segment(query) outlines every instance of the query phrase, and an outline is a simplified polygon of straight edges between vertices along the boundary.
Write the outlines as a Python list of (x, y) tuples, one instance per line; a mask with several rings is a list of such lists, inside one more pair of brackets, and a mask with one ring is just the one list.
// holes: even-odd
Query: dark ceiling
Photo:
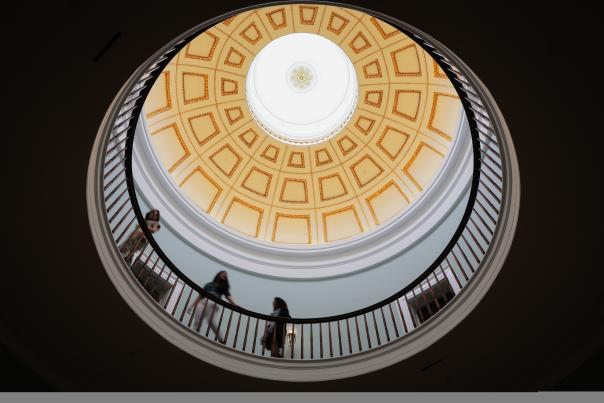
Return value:
[(96, 254), (88, 226), (85, 199), (85, 180), (89, 155), (101, 118), (117, 91), (139, 64), (174, 36), (211, 17), (253, 2), (160, 2), (141, 1), (63, 2), (37, 8), (23, 2), (17, 14), (5, 14), (3, 31), (4, 85), (4, 116), (9, 125), (3, 132), (5, 186), (6, 250), (11, 258), (3, 264), (3, 305), (0, 314), (3, 365), (14, 380), (12, 388), (33, 388), (78, 391), (135, 391), (184, 390), (207, 391), (512, 391), (553, 389), (573, 380), (567, 376), (591, 357), (592, 372), (602, 369), (602, 355), (596, 355), (604, 342), (603, 276), (594, 259), (600, 227), (596, 219), (596, 189), (601, 185), (601, 168), (597, 168), (595, 140), (601, 136), (602, 96), (601, 86), (602, 64), (597, 58), (595, 14), (587, 9), (570, 10), (571, 5), (532, 8), (507, 2), (470, 4), (455, 2), (354, 2), (401, 19), (433, 35), (466, 61), (491, 90), (508, 121), (517, 149), (522, 178), (522, 201), (519, 225), (513, 248), (499, 277), (478, 308), (452, 332), (425, 351), (400, 364), (357, 378), (311, 384), (279, 383), (233, 374), (206, 364), (177, 349), (146, 326), (125, 304), (110, 282)]

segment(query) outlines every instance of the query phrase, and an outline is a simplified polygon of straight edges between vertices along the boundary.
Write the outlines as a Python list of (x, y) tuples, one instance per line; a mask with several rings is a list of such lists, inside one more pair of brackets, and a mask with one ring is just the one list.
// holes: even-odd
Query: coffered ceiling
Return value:
[[(182, 193), (202, 212), (233, 231), (265, 242), (288, 245), (316, 245), (353, 238), (373, 230), (403, 213), (430, 184), (452, 147), (463, 108), (450, 81), (431, 57), (410, 38), (395, 28), (369, 15), (346, 8), (307, 4), (294, 4), (257, 9), (239, 14), (217, 24), (191, 41), (171, 60), (154, 85), (145, 103), (143, 115), (154, 153)], [(324, 142), (310, 146), (297, 146), (283, 143), (267, 134), (254, 120), (248, 108), (245, 93), (246, 73), (255, 55), (273, 39), (293, 32), (308, 32), (324, 36), (341, 47), (354, 65), (359, 85), (359, 99), (354, 115), (338, 134)]]

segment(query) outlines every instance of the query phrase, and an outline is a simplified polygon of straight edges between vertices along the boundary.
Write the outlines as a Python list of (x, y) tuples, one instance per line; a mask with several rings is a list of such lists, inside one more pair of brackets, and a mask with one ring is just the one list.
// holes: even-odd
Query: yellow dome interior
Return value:
[[(152, 88), (145, 102), (143, 116), (155, 154), (183, 194), (201, 211), (230, 229), (261, 241), (285, 245), (314, 245), (349, 239), (375, 229), (402, 213), (430, 183), (441, 167), (453, 143), (463, 108), (452, 84), (434, 60), (406, 35), (390, 25), (367, 14), (346, 8), (308, 4), (294, 4), (257, 9), (239, 14), (217, 24), (188, 43), (168, 64)], [(359, 99), (354, 115), (342, 130), (327, 141), (310, 146), (295, 146), (278, 141), (264, 131), (251, 116), (245, 96), (246, 73), (255, 55), (274, 38), (296, 32), (309, 32), (324, 36), (341, 47), (354, 65), (359, 83)]]

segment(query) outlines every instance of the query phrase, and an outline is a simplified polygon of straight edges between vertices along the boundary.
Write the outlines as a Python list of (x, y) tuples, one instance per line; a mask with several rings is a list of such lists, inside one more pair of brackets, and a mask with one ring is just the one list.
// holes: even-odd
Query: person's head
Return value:
[(145, 216), (145, 221), (154, 221), (159, 222), (160, 220), (160, 215), (159, 210), (155, 209), (151, 209)]
[(148, 212), (145, 216), (145, 221), (147, 225), (147, 227), (151, 233), (155, 233), (158, 232), (161, 227), (161, 226), (159, 222), (160, 216), (159, 211), (155, 209), (153, 209)]
[(226, 284), (227, 286), (229, 285), (228, 282), (227, 272), (225, 271), (219, 271), (215, 276), (213, 282), (217, 284)]
[(147, 227), (151, 233), (155, 233), (158, 232), (161, 227), (160, 223), (156, 221), (151, 220), (147, 220), (146, 223), (147, 223)]
[(283, 299), (279, 297), (275, 297), (273, 301), (273, 308), (275, 309), (288, 310), (287, 304)]

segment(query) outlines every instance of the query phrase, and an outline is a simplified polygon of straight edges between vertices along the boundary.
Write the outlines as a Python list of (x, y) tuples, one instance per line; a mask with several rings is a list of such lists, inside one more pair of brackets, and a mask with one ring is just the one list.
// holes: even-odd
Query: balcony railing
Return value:
[[(454, 84), (470, 122), (473, 151), (473, 174), (469, 200), (465, 212), (457, 230), (438, 258), (411, 284), (380, 302), (360, 310), (337, 316), (317, 318), (279, 318), (250, 311), (215, 298), (181, 272), (164, 253), (147, 228), (136, 197), (132, 168), (132, 154), (136, 123), (146, 96), (155, 80), (169, 60), (196, 35), (228, 15), (209, 22), (186, 34), (144, 63), (126, 85), (108, 113), (100, 149), (102, 171), (99, 182), (106, 227), (116, 250), (137, 228), (144, 233), (138, 246), (139, 252), (123, 260), (123, 269), (133, 276), (164, 313), (199, 337), (218, 342), (218, 337), (210, 327), (208, 322), (215, 321), (226, 346), (244, 354), (259, 356), (278, 356), (285, 360), (315, 360), (353, 355), (385, 345), (408, 335), (435, 318), (464, 291), (477, 272), (487, 269), (482, 264), (491, 251), (492, 241), (497, 231), (507, 184), (504, 180), (507, 164), (502, 155), (500, 126), (490, 101), (483, 91), (483, 87), (457, 58), (440, 44), (424, 39), (412, 27), (386, 16), (363, 10), (385, 20), (411, 37), (433, 57)], [(260, 341), (268, 328), (275, 326), (273, 347), (278, 337), (285, 339), (283, 351), (267, 351)], [(196, 297), (206, 298), (195, 308), (204, 310), (202, 316), (208, 315), (210, 321), (201, 321), (196, 325), (193, 319), (197, 312), (186, 312)]]

